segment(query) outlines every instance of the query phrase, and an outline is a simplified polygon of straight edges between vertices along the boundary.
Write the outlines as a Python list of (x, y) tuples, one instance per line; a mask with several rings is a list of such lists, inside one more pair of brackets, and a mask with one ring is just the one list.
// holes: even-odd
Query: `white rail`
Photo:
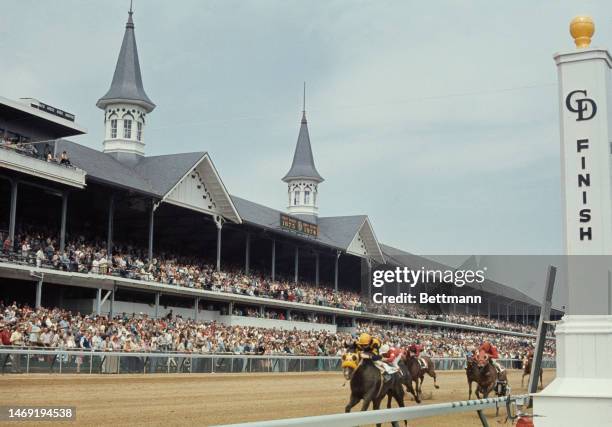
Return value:
[(494, 408), (500, 405), (504, 406), (509, 400), (514, 404), (523, 405), (530, 395), (520, 395), (518, 396), (462, 401), (401, 408), (385, 409), (372, 411), (345, 413), (307, 417), (264, 421), (217, 426), (218, 427), (318, 427), (322, 426), (337, 427), (348, 427), (360, 425), (390, 422), (442, 415), (467, 411), (479, 411), (490, 408)]

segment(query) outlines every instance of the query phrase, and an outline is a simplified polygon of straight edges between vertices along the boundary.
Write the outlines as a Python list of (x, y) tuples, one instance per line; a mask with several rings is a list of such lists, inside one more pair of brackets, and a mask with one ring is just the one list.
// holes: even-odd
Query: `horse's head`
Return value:
[(360, 362), (360, 355), (357, 353), (348, 352), (343, 354), (341, 358), (342, 362), (341, 365), (345, 379), (350, 381), (352, 377)]
[(478, 355), (476, 357), (476, 362), (478, 366), (481, 370), (486, 367), (489, 361), (489, 355), (483, 351), (479, 351)]

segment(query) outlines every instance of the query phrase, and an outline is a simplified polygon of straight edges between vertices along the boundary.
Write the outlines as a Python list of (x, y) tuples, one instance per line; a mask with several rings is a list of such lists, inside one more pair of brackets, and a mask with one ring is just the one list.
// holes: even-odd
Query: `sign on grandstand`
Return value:
[(317, 237), (319, 233), (319, 229), (317, 225), (295, 218), (289, 216), (285, 214), (280, 214), (280, 222), (281, 228), (312, 236)]

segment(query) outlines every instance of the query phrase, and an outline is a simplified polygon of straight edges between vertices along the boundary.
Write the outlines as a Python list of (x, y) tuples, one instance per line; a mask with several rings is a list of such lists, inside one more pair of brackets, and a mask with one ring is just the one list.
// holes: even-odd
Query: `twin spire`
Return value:
[(303, 109), (300, 129), (291, 168), (288, 172), (282, 179), (282, 181), (287, 182), (298, 179), (305, 179), (314, 181), (318, 183), (323, 182), (324, 178), (317, 171), (314, 161), (309, 135), (305, 110), (305, 82), (304, 85)]
[[(137, 49), (134, 28), (132, 3), (130, 5), (124, 36), (110, 87), (106, 94), (97, 101), (96, 105), (111, 114), (117, 110), (116, 105), (132, 105), (142, 108), (147, 114), (156, 107), (144, 90)], [(304, 85), (302, 118), (298, 137), (291, 167), (282, 180), (295, 188), (294, 196), (299, 197), (293, 201), (299, 205), (313, 205), (309, 208), (316, 216), (316, 184), (323, 182), (323, 178), (317, 171), (314, 160), (310, 141), (305, 109), (305, 82)], [(138, 136), (134, 142), (133, 132), (127, 138), (124, 130), (123, 139), (119, 133), (121, 124), (107, 120), (107, 137), (105, 141), (105, 151), (110, 153), (117, 152), (140, 155), (144, 155), (144, 145), (140, 139), (140, 126), (136, 131)], [(297, 191), (295, 185), (309, 187)], [(124, 124), (128, 130), (132, 125), (132, 121), (128, 125)], [(301, 181), (313, 182), (306, 185)]]
[(127, 103), (139, 105), (148, 113), (154, 109), (155, 105), (149, 98), (144, 90), (139, 62), (134, 29), (132, 4), (130, 4), (130, 9), (128, 13), (128, 20), (126, 24), (125, 31), (111, 86), (108, 91), (103, 97), (99, 99), (96, 105), (101, 109), (105, 109), (108, 104)]

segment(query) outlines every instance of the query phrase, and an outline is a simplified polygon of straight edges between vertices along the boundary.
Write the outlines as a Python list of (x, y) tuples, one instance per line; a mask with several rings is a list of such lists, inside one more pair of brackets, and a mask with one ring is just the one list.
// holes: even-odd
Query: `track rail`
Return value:
[(530, 395), (518, 395), (509, 397), (493, 398), (453, 402), (401, 408), (385, 409), (373, 411), (346, 413), (308, 417), (265, 421), (215, 426), (219, 427), (318, 427), (322, 426), (337, 427), (348, 427), (367, 424), (381, 423), (452, 414), (457, 412), (474, 411), (480, 412), (485, 409), (504, 406), (508, 403), (523, 405)]

